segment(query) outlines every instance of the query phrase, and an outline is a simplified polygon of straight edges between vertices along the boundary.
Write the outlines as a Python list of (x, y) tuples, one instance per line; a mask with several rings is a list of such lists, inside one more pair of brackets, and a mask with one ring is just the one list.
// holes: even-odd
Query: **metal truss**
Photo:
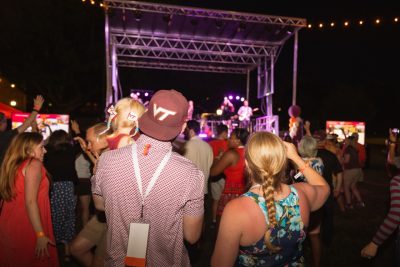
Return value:
[(158, 62), (146, 62), (142, 61), (122, 60), (118, 60), (118, 67), (144, 68), (151, 69), (164, 69), (182, 71), (210, 72), (217, 73), (247, 74), (247, 67), (238, 68), (240, 67), (227, 66), (205, 65), (194, 64), (186, 63), (178, 64), (180, 63)]
[(149, 3), (125, 0), (105, 0), (104, 2), (108, 8), (132, 10), (136, 11), (149, 12), (164, 14), (177, 15), (222, 20), (241, 21), (257, 23), (262, 23), (300, 27), (306, 27), (306, 20), (301, 18), (297, 18), (265, 15), (237, 12), (233, 12), (225, 11), (200, 8), (195, 8), (153, 3)]
[(134, 35), (112, 34), (112, 45), (115, 45), (118, 57), (146, 58), (162, 60), (170, 60), (187, 61), (209, 63), (238, 64), (242, 64), (247, 65), (247, 68), (254, 68), (258, 63), (260, 58), (267, 56), (268, 58), (271, 54), (275, 54), (277, 48), (273, 46), (258, 46), (243, 44), (228, 43), (216, 41), (192, 40), (188, 40), (176, 38), (148, 36)]

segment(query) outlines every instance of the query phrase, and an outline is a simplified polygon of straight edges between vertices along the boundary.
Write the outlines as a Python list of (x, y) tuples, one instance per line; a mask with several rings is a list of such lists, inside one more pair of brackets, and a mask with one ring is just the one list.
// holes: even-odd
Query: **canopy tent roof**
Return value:
[(260, 65), (262, 61), (276, 60), (280, 49), (285, 41), (306, 25), (306, 19), (216, 10), (168, 5), (164, 4), (122, 0), (105, 0), (105, 5), (108, 10), (108, 16), (106, 16), (106, 40), (108, 35), (110, 54), (114, 58), (116, 66), (126, 67), (166, 69), (196, 71), (230, 73), (246, 73)]
[(13, 113), (20, 113), (24, 112), (20, 110), (5, 104), (0, 102), (0, 112), (4, 113), (7, 118), (10, 119), (11, 119)]

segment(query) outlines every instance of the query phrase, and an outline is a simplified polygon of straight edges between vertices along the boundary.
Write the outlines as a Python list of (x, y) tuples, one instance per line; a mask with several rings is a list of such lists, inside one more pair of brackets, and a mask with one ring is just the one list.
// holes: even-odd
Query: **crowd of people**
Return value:
[[(311, 266), (321, 266), (322, 249), (332, 243), (334, 206), (336, 201), (342, 211), (366, 207), (356, 184), (364, 178), (362, 169), (365, 164), (365, 148), (357, 142), (357, 134), (347, 136), (343, 144), (338, 143), (337, 136), (319, 131), (311, 132), (311, 123), (304, 121), (304, 135), (298, 144), (268, 132), (250, 133), (247, 121), (253, 112), (246, 101), (239, 115), (245, 117), (245, 123), (230, 131), (227, 125), (218, 125), (216, 138), (207, 142), (199, 138), (200, 123), (192, 118), (193, 106), (180, 92), (173, 90), (160, 90), (155, 93), (146, 107), (139, 101), (132, 98), (124, 98), (108, 108), (107, 122), (93, 124), (82, 132), (77, 121), (71, 121), (71, 134), (61, 130), (54, 131), (46, 141), (35, 129), (35, 119), (45, 101), (42, 96), (35, 97), (32, 112), (24, 123), (14, 130), (7, 130), (4, 116), (0, 115), (0, 266), (60, 266), (60, 262), (74, 259), (82, 266), (191, 266), (201, 236), (207, 234), (206, 227), (214, 229), (217, 234), (210, 264), (217, 267), (230, 266), (301, 266), (305, 264), (304, 246), (311, 245)], [(363, 257), (370, 258), (375, 256), (378, 248), (399, 226), (400, 158), (397, 153), (397, 134), (390, 130), (388, 162), (390, 176), (391, 208), (386, 218), (370, 242), (360, 251)], [(230, 113), (234, 112), (227, 97), (221, 108)], [(62, 260), (58, 255), (56, 245), (62, 246), (64, 250)], [(209, 210), (212, 223), (206, 224), (204, 214)], [(81, 223), (81, 231), (76, 233), (76, 221)], [(81, 218), (76, 219), (78, 202)], [(95, 208), (95, 213), (90, 210), (91, 201)], [(31, 132), (24, 132), (29, 126), (33, 126)]]

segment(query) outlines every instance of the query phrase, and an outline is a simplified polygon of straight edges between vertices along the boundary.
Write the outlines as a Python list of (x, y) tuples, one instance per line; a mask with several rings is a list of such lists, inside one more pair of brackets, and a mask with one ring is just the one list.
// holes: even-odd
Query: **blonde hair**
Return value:
[(23, 132), (14, 137), (5, 154), (4, 160), (1, 165), (0, 174), (0, 199), (4, 201), (10, 201), (15, 195), (14, 189), (15, 185), (15, 177), (18, 169), (23, 162), (28, 159), (32, 157), (32, 153), (35, 147), (43, 141), (43, 137), (40, 133)]
[(270, 239), (272, 228), (277, 225), (275, 204), (274, 197), (274, 191), (281, 191), (281, 182), (284, 179), (287, 159), (285, 146), (279, 137), (269, 132), (257, 132), (250, 137), (247, 143), (245, 155), (247, 172), (254, 183), (262, 184), (263, 196), (265, 199), (268, 215), (268, 229), (264, 236), (264, 241), (267, 248), (272, 252), (276, 252), (280, 250), (280, 248), (271, 244)]
[[(138, 123), (137, 119), (140, 118), (145, 111), (145, 107), (138, 101), (131, 98), (122, 98), (116, 103), (115, 108), (116, 115), (112, 122), (112, 129), (115, 131), (121, 128), (129, 128), (133, 129), (134, 127), (138, 127)], [(128, 119), (130, 113), (132, 113), (136, 118), (136, 120), (132, 120)]]

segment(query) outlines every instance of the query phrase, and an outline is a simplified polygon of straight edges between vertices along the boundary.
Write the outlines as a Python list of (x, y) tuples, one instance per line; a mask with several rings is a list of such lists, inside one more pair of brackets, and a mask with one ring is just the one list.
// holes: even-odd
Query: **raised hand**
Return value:
[(288, 159), (292, 160), (294, 161), (300, 157), (297, 152), (297, 150), (294, 144), (292, 143), (287, 142), (283, 141), (284, 145), (285, 145)]
[(393, 132), (393, 129), (389, 128), (389, 140), (392, 142), (396, 142), (397, 140), (397, 133)]
[(44, 102), (44, 98), (40, 95), (37, 95), (33, 101), (34, 101), (34, 109), (38, 110), (39, 111), (40, 111)]
[(76, 122), (78, 121), (72, 120), (71, 121), (71, 127), (72, 131), (76, 134), (80, 134), (80, 128), (78, 123)]

